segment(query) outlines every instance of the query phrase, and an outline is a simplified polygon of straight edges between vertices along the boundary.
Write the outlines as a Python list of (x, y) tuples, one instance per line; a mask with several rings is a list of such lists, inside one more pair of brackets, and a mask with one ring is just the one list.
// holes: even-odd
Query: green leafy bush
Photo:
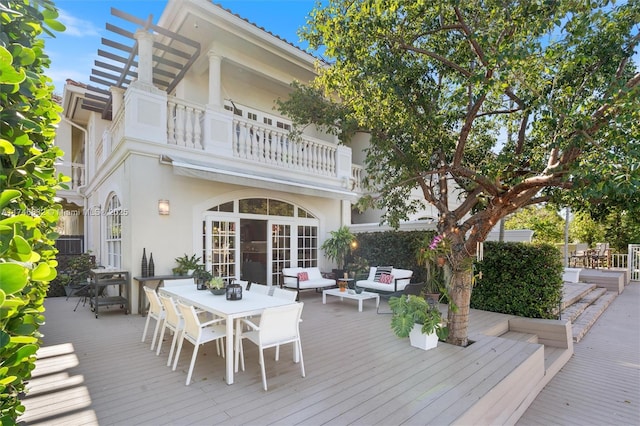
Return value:
[(65, 28), (56, 21), (57, 11), (50, 0), (16, 0), (2, 3), (0, 18), (0, 280), (0, 424), (12, 425), (25, 410), (18, 397), (25, 391), (25, 384), (35, 366), (35, 355), (40, 343), (39, 326), (44, 323), (44, 301), (49, 283), (56, 275), (56, 266), (54, 240), (58, 235), (54, 232), (60, 207), (54, 203), (55, 192), (61, 182), (70, 180), (55, 174), (55, 161), (63, 153), (52, 145), (60, 107), (53, 101), (51, 79), (42, 74), (50, 60), (44, 53), (44, 42), (40, 37), (43, 31), (52, 34), (44, 26), (57, 30)]
[(383, 232), (364, 233), (356, 234), (357, 248), (353, 251), (352, 256), (358, 256), (364, 259), (372, 266), (388, 265), (403, 269), (409, 269), (413, 271), (412, 282), (426, 282), (427, 278), (426, 268), (418, 264), (416, 254), (422, 245), (425, 238), (430, 239), (436, 235), (436, 231), (387, 231)]
[(563, 268), (560, 251), (554, 246), (547, 244), (485, 242), (484, 259), (477, 266), (483, 277), (476, 280), (471, 297), (471, 307), (478, 309), (533, 318), (557, 318), (559, 304), (561, 300), (563, 282), (562, 278)]

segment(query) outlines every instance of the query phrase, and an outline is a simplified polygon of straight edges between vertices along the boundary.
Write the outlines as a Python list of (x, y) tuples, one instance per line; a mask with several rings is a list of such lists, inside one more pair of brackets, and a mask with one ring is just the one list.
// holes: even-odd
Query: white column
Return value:
[(209, 59), (209, 95), (208, 102), (210, 106), (221, 107), (222, 103), (221, 94), (221, 64), (222, 58), (213, 51), (211, 49), (207, 55)]
[(114, 118), (122, 106), (124, 101), (124, 89), (114, 86), (110, 86), (110, 90), (112, 98), (112, 114)]
[(135, 38), (138, 44), (138, 82), (145, 84), (152, 85), (153, 83), (153, 65), (152, 58), (153, 38), (153, 34), (140, 29), (135, 32)]

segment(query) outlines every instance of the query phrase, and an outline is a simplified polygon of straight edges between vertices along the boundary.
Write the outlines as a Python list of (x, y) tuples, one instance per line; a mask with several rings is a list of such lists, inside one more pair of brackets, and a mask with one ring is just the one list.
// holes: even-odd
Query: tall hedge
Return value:
[(471, 308), (533, 318), (557, 318), (559, 304), (561, 300), (563, 282), (562, 278), (563, 268), (560, 251), (554, 246), (547, 244), (513, 243), (485, 242), (484, 259), (479, 264), (477, 269), (482, 272), (482, 279), (476, 279), (471, 298)]
[(55, 192), (62, 180), (69, 180), (55, 175), (54, 161), (63, 154), (52, 144), (61, 108), (52, 99), (53, 88), (51, 80), (43, 74), (50, 62), (44, 51), (44, 42), (40, 37), (43, 31), (52, 35), (49, 29), (62, 30), (63, 26), (56, 21), (57, 11), (50, 0), (1, 0), (0, 5), (0, 337), (0, 424), (13, 425), (24, 410), (19, 397), (25, 390), (25, 380), (29, 379), (35, 366), (35, 355), (40, 343), (39, 326), (44, 323), (43, 304), (49, 281), (56, 277), (56, 266), (54, 240), (57, 236), (54, 231), (60, 207), (54, 203)]
[(426, 271), (424, 267), (417, 264), (416, 258), (416, 254), (421, 246), (427, 234), (431, 237), (435, 236), (435, 231), (383, 231), (385, 232), (362, 233), (356, 235), (358, 246), (353, 255), (362, 257), (367, 260), (370, 266), (392, 266), (396, 268), (413, 270), (412, 282), (424, 282), (426, 279)]

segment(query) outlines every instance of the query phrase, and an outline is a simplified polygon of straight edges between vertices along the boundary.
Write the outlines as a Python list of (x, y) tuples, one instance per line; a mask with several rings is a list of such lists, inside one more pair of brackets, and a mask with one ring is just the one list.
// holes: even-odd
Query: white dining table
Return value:
[(261, 314), (264, 309), (268, 308), (293, 304), (297, 302), (249, 291), (243, 291), (241, 300), (227, 300), (225, 295), (213, 295), (209, 290), (197, 290), (195, 286), (180, 286), (169, 288), (159, 288), (158, 292), (167, 295), (208, 312), (225, 319), (226, 325), (226, 383), (230, 385), (234, 383), (234, 358), (233, 354), (234, 346), (234, 324), (237, 319)]

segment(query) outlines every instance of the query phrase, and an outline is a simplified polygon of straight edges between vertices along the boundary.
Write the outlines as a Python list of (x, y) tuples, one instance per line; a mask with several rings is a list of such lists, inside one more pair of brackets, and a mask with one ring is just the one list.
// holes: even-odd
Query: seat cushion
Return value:
[(306, 289), (328, 287), (335, 285), (335, 280), (323, 278), (321, 273), (318, 267), (300, 268), (302, 267), (294, 267), (290, 268), (282, 268), (283, 280), (283, 286), (290, 288), (298, 288), (298, 274), (303, 273), (307, 273), (308, 280), (300, 280), (299, 284), (301, 289)]

